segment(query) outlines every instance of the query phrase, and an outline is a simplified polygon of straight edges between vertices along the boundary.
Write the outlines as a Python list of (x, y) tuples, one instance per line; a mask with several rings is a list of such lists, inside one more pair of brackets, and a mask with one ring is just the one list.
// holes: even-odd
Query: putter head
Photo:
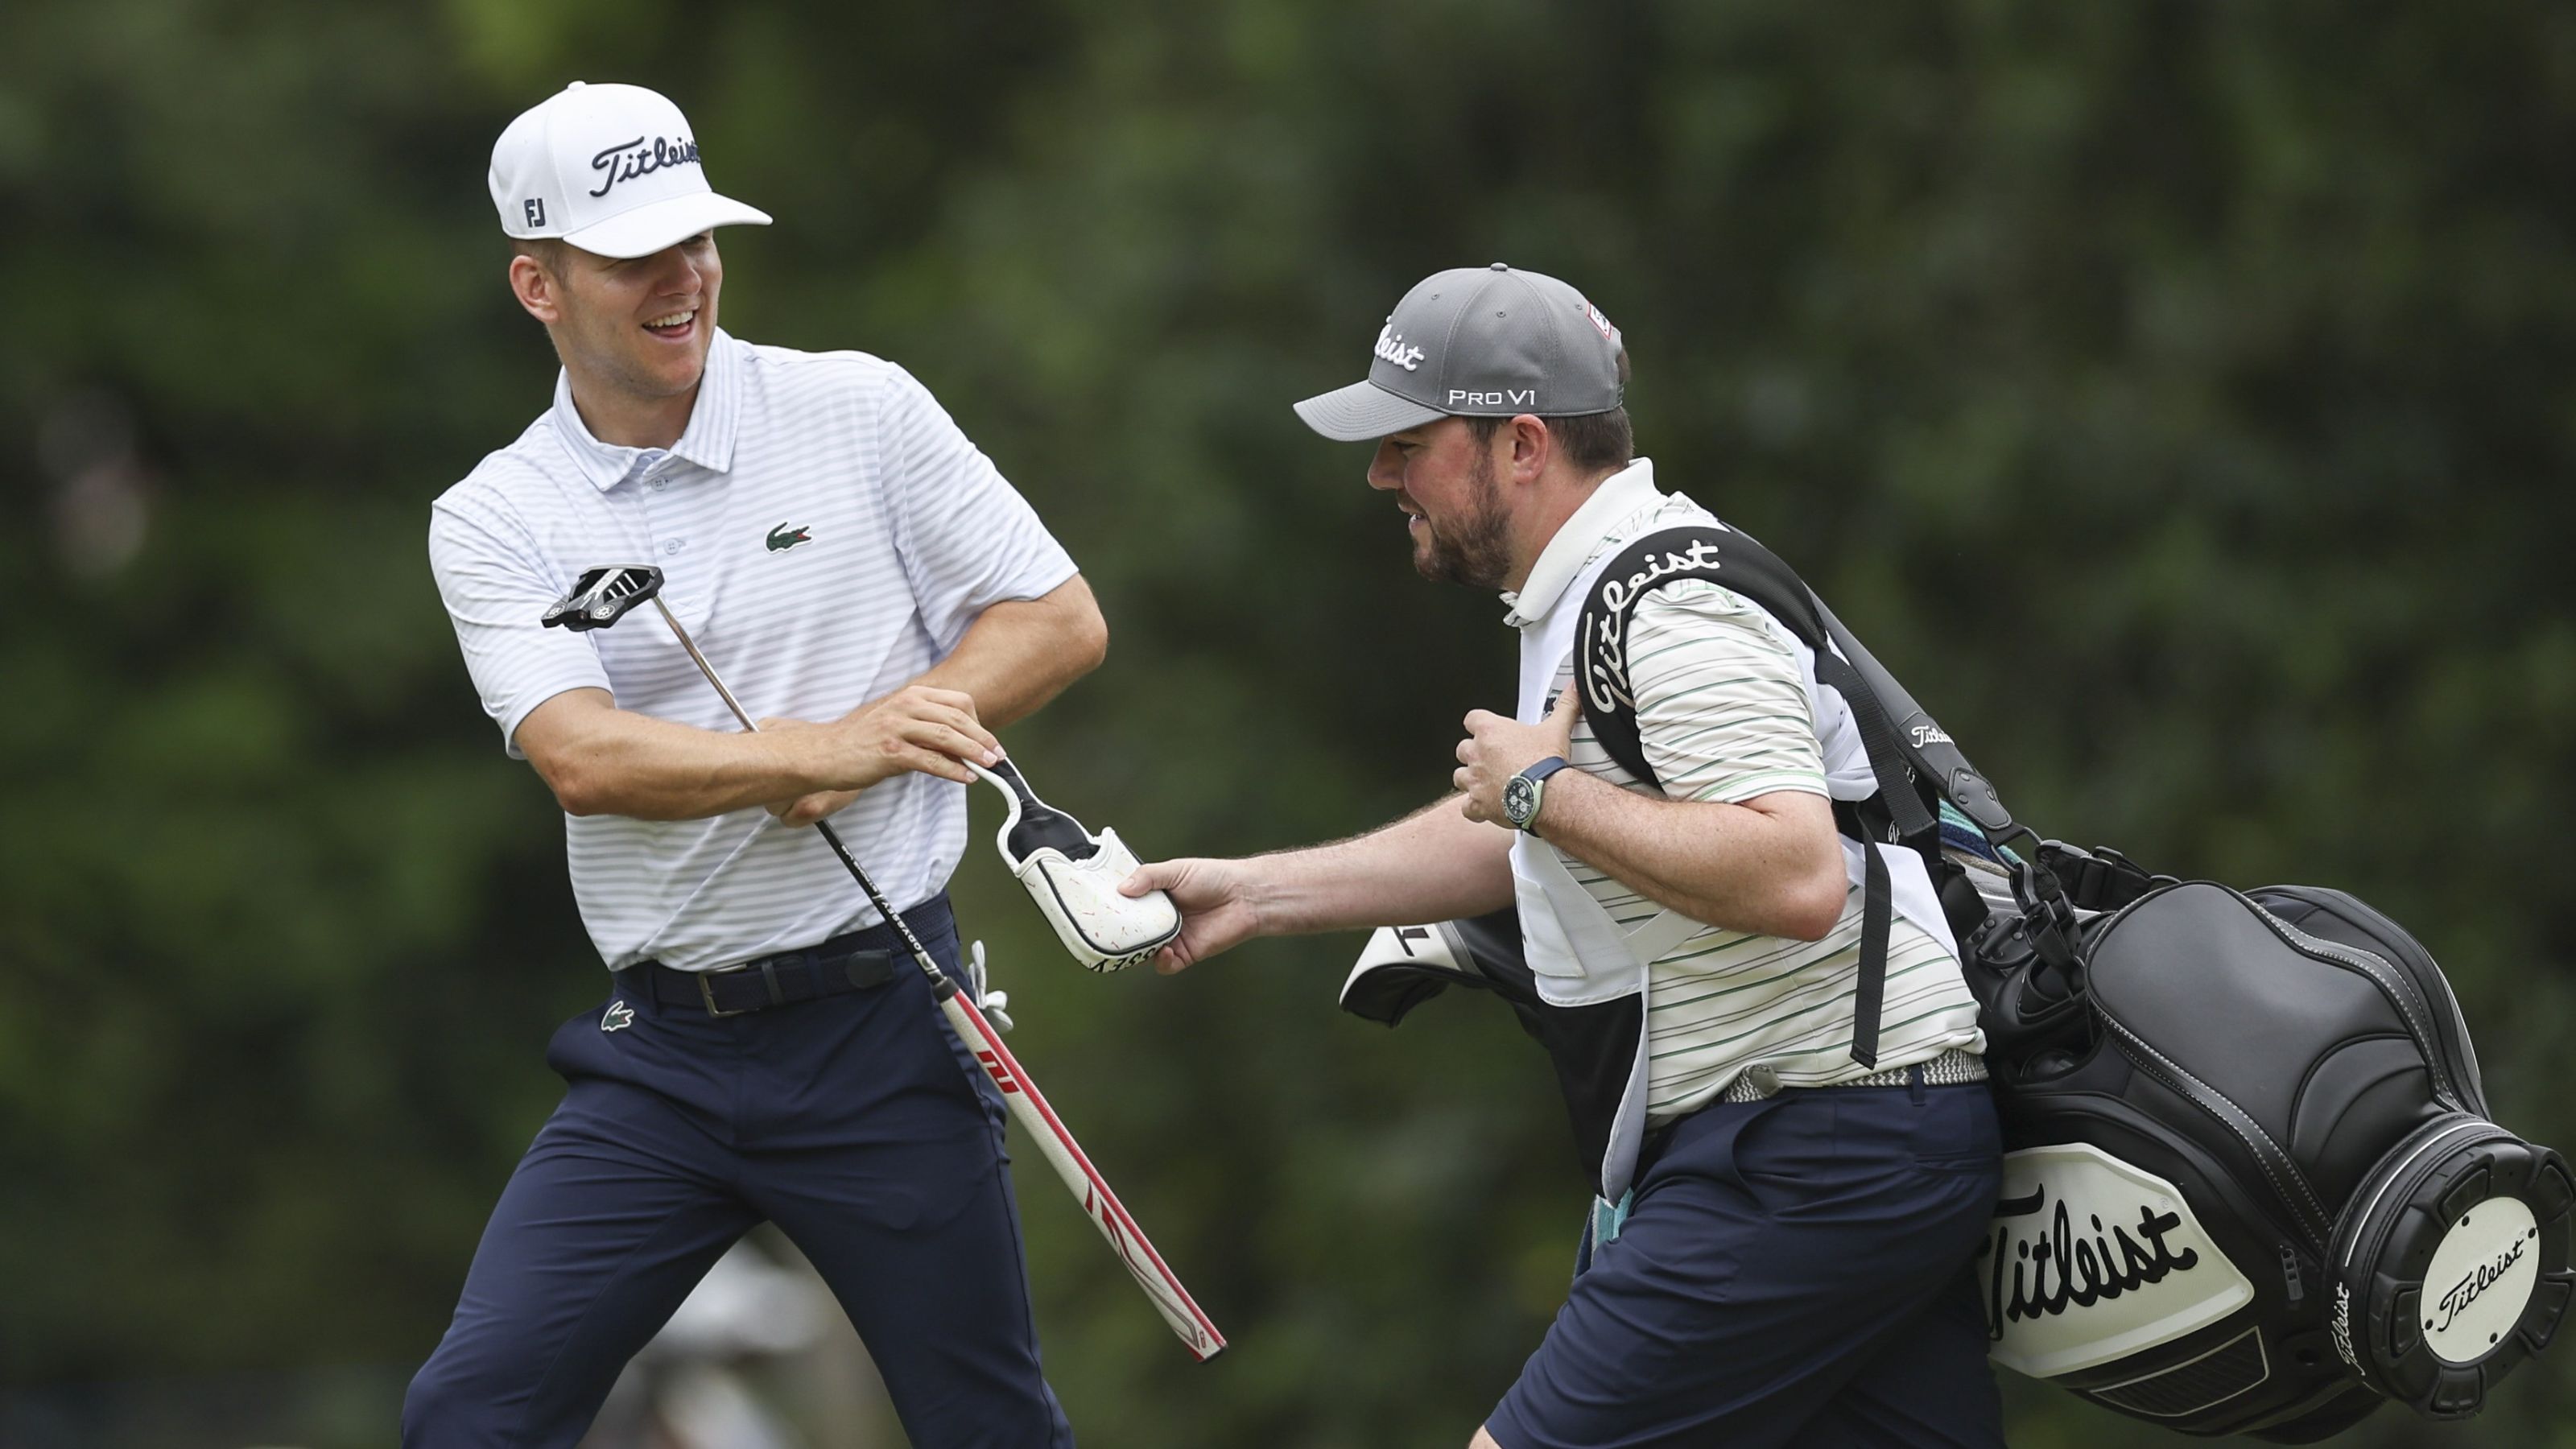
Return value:
[(577, 632), (609, 627), (630, 610), (657, 595), (665, 580), (659, 567), (639, 564), (594, 567), (579, 576), (573, 591), (548, 608), (542, 616), (543, 626), (568, 628)]

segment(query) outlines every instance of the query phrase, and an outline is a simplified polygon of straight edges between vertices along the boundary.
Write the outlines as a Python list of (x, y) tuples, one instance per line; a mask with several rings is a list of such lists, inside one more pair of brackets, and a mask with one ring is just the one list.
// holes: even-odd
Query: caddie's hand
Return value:
[(1550, 756), (1563, 756), (1569, 753), (1571, 732), (1580, 709), (1580, 690), (1569, 684), (1545, 719), (1533, 726), (1487, 711), (1472, 711), (1463, 721), (1467, 734), (1455, 751), (1460, 764), (1453, 776), (1453, 786), (1464, 796), (1463, 811), (1472, 820), (1508, 825), (1501, 803), (1504, 784), (1530, 765)]
[(1222, 859), (1187, 858), (1144, 864), (1120, 885), (1121, 894), (1133, 898), (1157, 889), (1167, 892), (1183, 917), (1181, 934), (1155, 954), (1155, 969), (1162, 974), (1174, 974), (1260, 934), (1259, 913), (1251, 898), (1250, 877), (1242, 862)]

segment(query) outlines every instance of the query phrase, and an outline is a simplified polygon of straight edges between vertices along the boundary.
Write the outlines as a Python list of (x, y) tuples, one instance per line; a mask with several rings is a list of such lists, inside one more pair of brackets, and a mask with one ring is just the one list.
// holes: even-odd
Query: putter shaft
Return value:
[(719, 673), (695, 644), (691, 637), (657, 591), (652, 600), (676, 638), (747, 732), (760, 733), (756, 723), (722, 679)]
[[(1204, 1362), (1225, 1350), (1225, 1338), (1169, 1268), (1007, 1048), (974, 1001), (935, 960), (899, 913), (891, 906), (827, 821), (813, 825), (929, 978), (934, 997), (953, 1028), (1100, 1233), (1159, 1314), (1196, 1360)], [(671, 631), (747, 732), (760, 733), (758, 726), (657, 593), (652, 598)]]
[[(935, 992), (943, 999), (957, 991), (954, 980), (941, 968), (898, 913), (890, 905), (828, 822), (819, 820), (813, 824), (889, 926), (905, 944), (923, 970), (931, 977)], [(760, 733), (759, 727), (657, 592), (652, 601), (672, 633), (747, 732)]]

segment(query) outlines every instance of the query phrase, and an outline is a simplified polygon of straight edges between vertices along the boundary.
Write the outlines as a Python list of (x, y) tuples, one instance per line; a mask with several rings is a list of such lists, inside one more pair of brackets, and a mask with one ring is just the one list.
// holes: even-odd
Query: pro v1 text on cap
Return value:
[(1447, 416), (1575, 416), (1607, 412), (1622, 406), (1624, 392), (1618, 377), (1619, 330), (1575, 289), (1558, 279), (1496, 263), (1487, 268), (1447, 269), (1416, 284), (1397, 305), (1377, 337), (1368, 379), (1294, 404), (1297, 414), (1316, 432), (1341, 441), (1373, 440)]

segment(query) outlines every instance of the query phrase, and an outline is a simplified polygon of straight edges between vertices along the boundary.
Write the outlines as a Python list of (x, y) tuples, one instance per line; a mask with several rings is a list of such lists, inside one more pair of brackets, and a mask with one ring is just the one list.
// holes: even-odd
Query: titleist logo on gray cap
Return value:
[(1623, 403), (1617, 369), (1620, 331), (1575, 289), (1556, 278), (1495, 263), (1489, 267), (1453, 269), (1434, 274), (1406, 293), (1377, 335), (1368, 379), (1294, 404), (1298, 415), (1315, 431), (1340, 441), (1372, 440), (1447, 416), (1573, 416), (1611, 411)]

